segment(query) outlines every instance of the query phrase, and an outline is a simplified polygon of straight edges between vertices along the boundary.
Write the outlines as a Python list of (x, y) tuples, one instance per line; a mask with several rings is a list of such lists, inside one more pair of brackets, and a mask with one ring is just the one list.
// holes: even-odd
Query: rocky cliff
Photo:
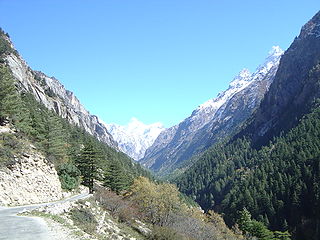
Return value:
[(318, 12), (309, 22), (302, 27), (300, 34), (294, 41), (285, 53), (281, 59), (279, 67), (274, 80), (261, 105), (251, 122), (238, 136), (247, 135), (253, 140), (253, 144), (258, 147), (268, 142), (272, 137), (277, 135), (282, 131), (286, 131), (296, 125), (302, 116), (309, 112), (315, 99), (320, 98), (320, 87), (319, 83), (320, 69), (320, 12)]
[(0, 205), (4, 206), (13, 205), (20, 205), (38, 203), (47, 202), (62, 199), (62, 192), (60, 182), (56, 171), (53, 164), (49, 163), (40, 153), (36, 151), (32, 145), (30, 145), (30, 149), (21, 156), (15, 158), (13, 162), (6, 168), (0, 168)]
[(220, 93), (217, 97), (206, 102), (193, 111), (191, 115), (179, 124), (162, 132), (151, 147), (147, 150), (145, 156), (141, 161), (142, 164), (161, 174), (165, 174), (169, 173), (179, 166), (183, 165), (185, 161), (189, 159), (194, 155), (203, 151), (213, 144), (234, 132), (253, 112), (259, 105), (262, 98), (273, 80), (277, 70), (281, 56), (284, 52), (278, 47), (273, 47), (264, 63), (252, 74), (244, 68), (233, 80), (226, 91)]
[[(7, 62), (22, 91), (26, 91), (31, 93), (35, 96), (36, 100), (44, 104), (49, 109), (54, 110), (57, 114), (66, 119), (71, 123), (76, 125), (84, 129), (89, 133), (110, 146), (117, 149), (117, 144), (104, 125), (99, 121), (98, 117), (89, 113), (83, 106), (74, 94), (70, 91), (66, 90), (62, 84), (58, 80), (53, 77), (49, 77), (42, 73), (37, 71), (33, 71), (16, 51), (12, 51), (4, 57)], [(2, 39), (10, 44), (11, 48), (14, 49), (14, 48), (10, 40), (6, 35), (1, 35)]]

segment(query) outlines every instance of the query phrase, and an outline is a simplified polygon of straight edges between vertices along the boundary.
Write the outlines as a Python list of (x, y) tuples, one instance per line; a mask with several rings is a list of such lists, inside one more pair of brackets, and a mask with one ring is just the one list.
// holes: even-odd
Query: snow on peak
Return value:
[(234, 89), (234, 87), (239, 88), (239, 87), (241, 88), (242, 86), (247, 84), (247, 83), (250, 79), (251, 74), (249, 70), (245, 68), (246, 69), (241, 70), (239, 74), (230, 82), (229, 87), (233, 87)]
[(271, 56), (280, 56), (285, 52), (278, 46), (272, 46), (272, 48), (269, 52), (268, 55)]
[(134, 117), (132, 117), (127, 125), (123, 126), (116, 124), (106, 124), (107, 129), (118, 143), (121, 150), (125, 153), (131, 157), (136, 160), (142, 159), (144, 155), (147, 148), (151, 146), (160, 133), (164, 130), (164, 126), (159, 122), (151, 124), (145, 124)]
[(284, 52), (279, 46), (273, 46), (268, 55), (264, 63), (257, 68), (255, 73), (253, 74), (253, 78), (256, 80), (261, 80), (261, 77), (268, 72), (271, 68), (279, 64), (280, 59)]
[(191, 118), (194, 121), (198, 123), (200, 122), (199, 126), (201, 127), (211, 120), (219, 110), (229, 100), (237, 93), (241, 91), (250, 85), (254, 82), (263, 80), (266, 75), (273, 67), (277, 66), (284, 51), (278, 46), (273, 46), (265, 60), (264, 64), (260, 65), (252, 75), (247, 68), (240, 71), (238, 75), (230, 82), (228, 89), (218, 94), (216, 98), (211, 99), (202, 104), (192, 113)]

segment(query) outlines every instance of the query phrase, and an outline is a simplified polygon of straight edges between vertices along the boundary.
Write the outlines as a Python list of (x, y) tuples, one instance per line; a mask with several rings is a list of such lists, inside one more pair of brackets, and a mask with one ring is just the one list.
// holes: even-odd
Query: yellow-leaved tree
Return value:
[(170, 214), (181, 211), (185, 208), (185, 204), (181, 202), (180, 198), (180, 194), (178, 190), (175, 185), (164, 183), (157, 184), (144, 177), (139, 177), (135, 179), (131, 189), (132, 193), (131, 194), (132, 199), (136, 202), (139, 208), (143, 211), (145, 216), (151, 223), (156, 225), (163, 226), (167, 224), (169, 220)]

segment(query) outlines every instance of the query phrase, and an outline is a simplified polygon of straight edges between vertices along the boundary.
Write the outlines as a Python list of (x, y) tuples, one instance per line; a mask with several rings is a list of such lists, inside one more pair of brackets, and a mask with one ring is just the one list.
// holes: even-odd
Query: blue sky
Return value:
[(126, 124), (133, 116), (146, 123), (161, 122), (167, 127), (176, 124), (191, 114), (192, 110), (205, 101), (216, 96), (218, 92), (226, 89), (228, 84), (239, 71), (245, 67), (252, 71), (262, 62), (273, 45), (278, 45), (284, 49), (288, 48), (294, 37), (298, 35), (301, 27), (305, 23), (320, 9), (320, 0), (297, 1), (287, 0), (251, 1), (177, 0), (40, 0), (0, 0), (0, 26), (9, 33), (17, 49), (32, 68), (43, 72), (60, 80), (66, 88), (74, 92), (87, 109), (109, 123)]

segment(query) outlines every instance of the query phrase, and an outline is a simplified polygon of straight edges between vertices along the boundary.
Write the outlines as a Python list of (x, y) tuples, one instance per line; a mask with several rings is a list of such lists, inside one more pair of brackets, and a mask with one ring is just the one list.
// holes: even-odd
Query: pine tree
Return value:
[(272, 239), (279, 240), (291, 240), (291, 234), (287, 231), (283, 232), (279, 231), (275, 231), (274, 234), (274, 238)]
[(13, 77), (7, 67), (0, 65), (0, 124), (2, 124), (6, 121), (8, 120), (12, 122), (16, 120), (17, 115), (19, 112), (19, 95), (16, 88)]
[(245, 233), (246, 233), (250, 232), (251, 228), (251, 222), (252, 224), (251, 216), (250, 212), (245, 208), (243, 208), (243, 210), (239, 212), (239, 216), (238, 223), (240, 230), (241, 230)]
[(51, 111), (47, 117), (46, 127), (45, 146), (45, 150), (48, 157), (54, 161), (62, 161), (65, 156), (66, 156), (67, 152), (65, 138), (66, 140), (66, 135), (62, 125), (61, 120), (55, 113), (52, 112)]
[(82, 178), (82, 182), (85, 186), (89, 187), (89, 192), (93, 194), (93, 190), (94, 180), (98, 178), (98, 169), (99, 169), (98, 165), (99, 161), (101, 158), (101, 153), (94, 145), (91, 141), (87, 143), (81, 151), (79, 156), (76, 160), (76, 164), (78, 168), (81, 172)]
[(105, 186), (110, 188), (111, 190), (116, 192), (119, 193), (123, 190), (127, 189), (129, 185), (129, 180), (125, 173), (123, 169), (120, 165), (120, 163), (116, 161), (112, 161), (106, 169), (104, 175), (104, 184)]

